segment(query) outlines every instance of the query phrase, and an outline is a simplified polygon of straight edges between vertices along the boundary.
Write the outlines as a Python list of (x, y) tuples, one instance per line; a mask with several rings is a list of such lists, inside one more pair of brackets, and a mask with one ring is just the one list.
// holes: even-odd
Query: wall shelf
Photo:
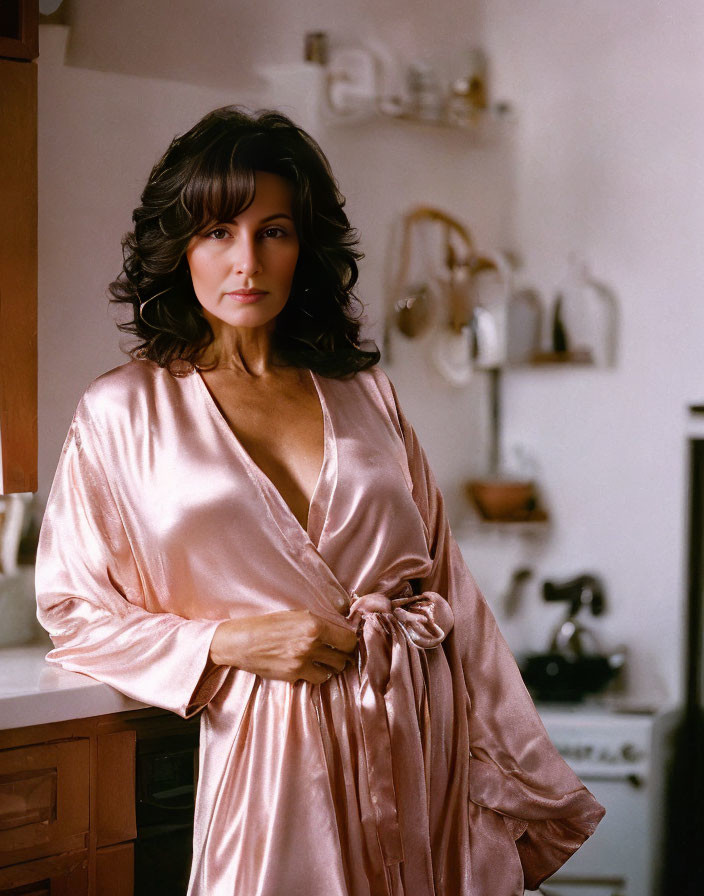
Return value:
[(492, 143), (501, 139), (514, 123), (517, 117), (508, 103), (499, 103), (486, 110), (477, 112), (471, 119), (465, 122), (457, 122), (444, 116), (440, 118), (428, 118), (402, 111), (397, 114), (383, 111), (370, 105), (368, 109), (351, 110), (346, 112), (333, 108), (325, 94), (322, 101), (324, 119), (327, 125), (343, 127), (376, 126), (388, 123), (415, 130), (441, 133), (462, 135), (474, 143)]
[(540, 539), (548, 535), (551, 529), (551, 520), (547, 517), (518, 521), (498, 521), (486, 520), (478, 514), (474, 506), (470, 505), (468, 511), (461, 519), (457, 527), (457, 537), (480, 535), (495, 536), (502, 538), (509, 536), (531, 539)]

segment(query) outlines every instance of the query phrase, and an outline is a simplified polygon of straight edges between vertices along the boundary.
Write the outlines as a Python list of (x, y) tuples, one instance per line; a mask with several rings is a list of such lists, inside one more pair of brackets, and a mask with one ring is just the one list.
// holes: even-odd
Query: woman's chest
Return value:
[(325, 458), (326, 431), (323, 407), (307, 371), (301, 371), (299, 375), (275, 386), (254, 387), (244, 385), (226, 377), (200, 374), (213, 402), (233, 436), (233, 440), (276, 490), (302, 527), (306, 528), (312, 498), (318, 484)]

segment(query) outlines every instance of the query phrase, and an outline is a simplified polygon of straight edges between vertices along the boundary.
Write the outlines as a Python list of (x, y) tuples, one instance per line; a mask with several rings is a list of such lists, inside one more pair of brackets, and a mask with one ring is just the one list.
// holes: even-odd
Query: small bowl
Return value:
[(530, 481), (520, 480), (475, 480), (468, 483), (468, 489), (470, 496), (485, 519), (494, 521), (507, 520), (513, 521), (529, 519), (537, 507), (537, 498), (534, 483)]

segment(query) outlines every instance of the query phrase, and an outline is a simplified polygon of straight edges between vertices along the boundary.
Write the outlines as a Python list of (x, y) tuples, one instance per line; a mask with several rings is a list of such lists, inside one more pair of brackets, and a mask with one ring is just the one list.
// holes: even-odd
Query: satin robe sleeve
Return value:
[(447, 598), (454, 613), (454, 629), (443, 644), (453, 672), (453, 680), (463, 679), (468, 696), (470, 763), (469, 784), (471, 801), (501, 814), (516, 844), (523, 869), (526, 888), (535, 889), (561, 866), (593, 832), (605, 811), (560, 756), (548, 736), (523, 681), (511, 651), (500, 632), (493, 615), (465, 563), (446, 517), (443, 499), (423, 449), (409, 421), (405, 418), (393, 385), (389, 382), (405, 446), (415, 501), (426, 527), (432, 570), (421, 581), (421, 590), (439, 593)]
[(196, 713), (210, 701), (222, 683), (229, 668), (215, 665), (209, 658), (210, 643), (220, 620), (187, 619), (168, 612), (153, 612), (145, 609), (142, 583), (127, 534), (101, 462), (101, 447), (83, 399), (75, 414), (61, 454), (42, 523), (36, 565), (37, 618), (50, 635), (54, 646), (45, 659), (71, 671), (84, 673), (141, 702), (175, 712), (186, 719)]

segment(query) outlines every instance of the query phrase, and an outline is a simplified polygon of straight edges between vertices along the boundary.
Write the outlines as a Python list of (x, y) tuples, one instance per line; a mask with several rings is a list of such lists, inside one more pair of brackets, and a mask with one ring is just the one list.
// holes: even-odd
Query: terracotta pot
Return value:
[(536, 508), (537, 504), (536, 493), (534, 485), (531, 481), (515, 480), (500, 480), (476, 480), (469, 483), (468, 488), (471, 497), (484, 517), (489, 520), (516, 520), (527, 519)]

